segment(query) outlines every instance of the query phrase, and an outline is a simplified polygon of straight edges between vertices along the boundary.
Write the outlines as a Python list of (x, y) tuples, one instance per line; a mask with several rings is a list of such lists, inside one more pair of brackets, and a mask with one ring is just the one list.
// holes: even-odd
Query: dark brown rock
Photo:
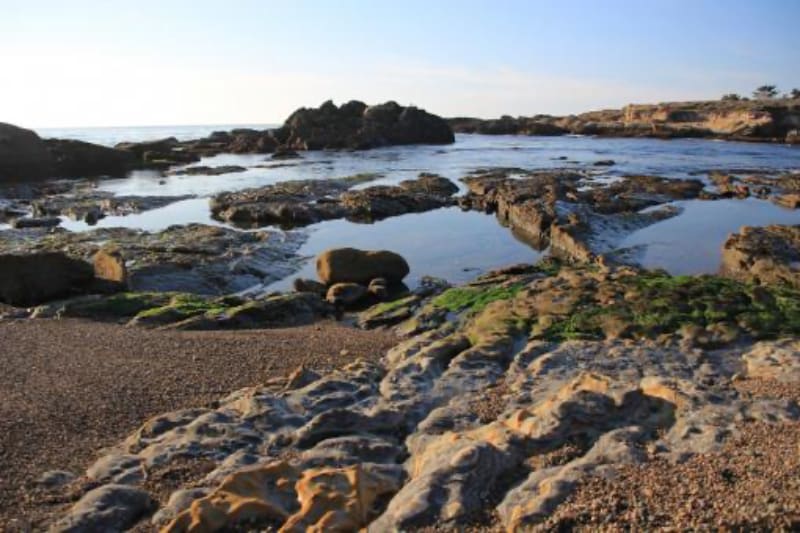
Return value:
[(286, 147), (297, 150), (336, 149), (350, 148), (365, 149), (391, 145), (418, 144), (446, 144), (454, 142), (453, 132), (448, 124), (441, 118), (414, 107), (404, 107), (394, 102), (367, 107), (363, 102), (352, 101), (338, 107), (328, 100), (318, 108), (302, 108), (294, 112), (286, 121), (281, 129), (276, 132), (276, 136)]
[(13, 254), (0, 254), (0, 301), (17, 306), (31, 306), (54, 299), (68, 296), (82, 290), (92, 282), (94, 273), (91, 265), (84, 261), (72, 258), (60, 252), (44, 252), (21, 255)]
[(347, 283), (357, 283), (365, 285), (375, 278), (384, 278), (390, 283), (399, 283), (410, 271), (409, 265), (402, 256), (390, 251), (365, 251), (352, 248), (339, 248), (326, 251), (318, 256), (316, 265), (319, 278), (324, 284)]
[(54, 176), (67, 178), (101, 176), (123, 176), (137, 165), (134, 155), (124, 151), (81, 141), (56, 139), (46, 139), (45, 144), (52, 157), (54, 166), (53, 170)]
[(0, 182), (44, 179), (50, 176), (52, 169), (52, 158), (44, 143), (35, 132), (0, 122)]

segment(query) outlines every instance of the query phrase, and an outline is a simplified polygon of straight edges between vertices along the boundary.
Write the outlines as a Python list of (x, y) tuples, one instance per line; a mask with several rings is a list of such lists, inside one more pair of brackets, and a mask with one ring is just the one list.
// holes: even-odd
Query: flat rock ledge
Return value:
[[(273, 528), (282, 531), (364, 529), (377, 532), (433, 527), (490, 526), (515, 531), (539, 525), (587, 475), (611, 475), (616, 469), (657, 460), (681, 461), (700, 453), (714, 453), (747, 422), (798, 423), (800, 409), (795, 401), (742, 394), (734, 385), (742, 380), (767, 379), (796, 384), (800, 381), (800, 342), (796, 323), (775, 327), (747, 321), (752, 299), (766, 298), (738, 282), (715, 277), (677, 278), (625, 268), (568, 267), (546, 264), (535, 267), (520, 266), (488, 274), (468, 286), (451, 288), (421, 304), (411, 319), (413, 332), (401, 323), (407, 338), (388, 351), (378, 363), (356, 362), (322, 376), (300, 368), (291, 376), (233, 392), (212, 406), (184, 409), (155, 416), (98, 458), (69, 489), (84, 494), (53, 523), (56, 531), (133, 527), (146, 519), (164, 531), (219, 531), (237, 527)], [(194, 464), (210, 465), (195, 469), (169, 495), (160, 494), (151, 481), (171, 469)], [(621, 332), (597, 310), (612, 309), (611, 318), (625, 316), (636, 327)], [(720, 324), (740, 324), (738, 336), (714, 336)], [(760, 314), (776, 319), (788, 310), (776, 301)], [(702, 333), (680, 326), (691, 315)], [(672, 309), (679, 300), (688, 306)], [(672, 294), (675, 301), (658, 301)]]

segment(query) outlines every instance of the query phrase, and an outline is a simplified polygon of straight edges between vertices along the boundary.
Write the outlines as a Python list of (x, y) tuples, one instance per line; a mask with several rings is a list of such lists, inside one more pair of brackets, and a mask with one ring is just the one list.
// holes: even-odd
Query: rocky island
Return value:
[[(800, 225), (744, 226), (719, 245), (719, 271), (678, 275), (643, 265), (643, 248), (626, 241), (633, 234), (680, 218), (687, 210), (728, 202), (794, 214), (800, 193), (797, 169), (702, 169), (680, 176), (614, 171), (615, 160), (571, 161), (565, 156), (527, 167), (472, 166), (458, 176), (445, 164), (400, 169), (390, 181), (384, 175), (408, 145), (435, 163), (458, 133), (533, 135), (583, 134), (791, 141), (800, 113), (796, 100), (771, 107), (750, 102), (666, 104), (560, 118), (443, 119), (413, 106), (351, 102), (296, 110), (279, 129), (219, 131), (198, 139), (171, 138), (106, 146), (46, 138), (10, 125), (0, 125), (0, 248), (0, 340), (7, 370), (0, 378), (5, 410), (0, 420), (0, 518), (11, 531), (479, 531), (716, 528), (792, 530), (800, 525), (798, 440), (800, 430), (800, 277), (798, 271)], [(380, 247), (336, 246), (311, 255), (304, 246), (330, 224), (413, 224), (413, 218), (449, 210), (501, 225), (540, 259), (521, 264), (498, 263), (464, 283), (410, 273), (427, 269), (393, 250), (395, 242), (381, 236)], [(144, 169), (173, 184), (204, 178), (225, 185), (204, 195), (121, 195), (98, 187), (98, 180)], [(102, 226), (104, 219), (117, 221), (201, 199), (204, 221), (153, 228)], [(334, 175), (326, 157), (352, 157), (375, 157), (380, 171)], [(325, 174), (236, 182), (237, 176), (291, 168)], [(75, 230), (61, 227), (71, 219), (91, 227)], [(274, 290), (279, 280), (291, 280), (291, 289)], [(346, 159), (358, 171), (367, 159)], [(298, 274), (310, 263), (314, 278)], [(217, 156), (240, 158), (218, 165)], [(491, 255), (493, 243), (478, 243)]]

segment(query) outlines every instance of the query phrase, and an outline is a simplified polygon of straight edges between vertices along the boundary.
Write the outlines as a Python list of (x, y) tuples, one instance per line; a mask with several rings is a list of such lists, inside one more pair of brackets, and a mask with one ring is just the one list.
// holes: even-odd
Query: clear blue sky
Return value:
[(443, 115), (497, 116), (501, 114), (570, 113), (637, 102), (714, 98), (728, 92), (749, 93), (757, 84), (772, 83), (784, 90), (800, 86), (800, 0), (494, 0), (315, 1), (219, 0), (0, 0), (0, 120), (33, 127), (64, 126), (281, 122), (297, 106), (356, 98), (372, 103), (389, 99), (418, 105)]

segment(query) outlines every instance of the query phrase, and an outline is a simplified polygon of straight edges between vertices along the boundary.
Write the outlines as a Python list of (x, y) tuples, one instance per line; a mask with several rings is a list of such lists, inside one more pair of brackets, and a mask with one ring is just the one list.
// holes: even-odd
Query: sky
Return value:
[(28, 127), (53, 127), (280, 123), (297, 107), (359, 99), (371, 104), (393, 99), (404, 105), (412, 104), (444, 116), (496, 117), (501, 115), (566, 114), (636, 103), (717, 98), (726, 93), (749, 94), (757, 85), (774, 84), (784, 91), (800, 86), (799, 0), (400, 0), (225, 0), (0, 0), (0, 120)]

